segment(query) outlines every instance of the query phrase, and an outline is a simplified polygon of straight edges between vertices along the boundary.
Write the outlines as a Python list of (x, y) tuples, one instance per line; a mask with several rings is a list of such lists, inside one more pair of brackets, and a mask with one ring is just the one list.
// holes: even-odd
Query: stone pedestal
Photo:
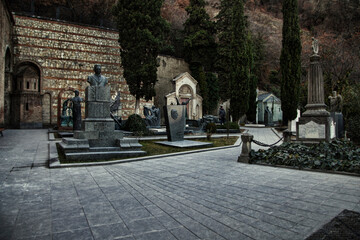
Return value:
[(143, 155), (146, 153), (140, 150), (136, 139), (123, 139), (123, 132), (119, 130), (115, 130), (115, 122), (110, 116), (110, 86), (88, 86), (85, 91), (85, 118), (82, 123), (82, 131), (74, 131), (74, 138), (64, 138), (60, 144), (60, 146), (64, 151), (66, 159), (74, 161), (79, 160), (92, 160), (101, 158), (105, 160), (111, 158), (127, 156), (134, 156)]
[(344, 123), (343, 114), (340, 112), (331, 112), (331, 116), (333, 120), (335, 123), (335, 132), (336, 138), (343, 138), (344, 136)]
[(253, 135), (246, 133), (242, 135), (241, 134), (242, 144), (242, 150), (240, 156), (238, 158), (238, 162), (249, 163), (249, 156), (251, 149), (251, 143), (253, 139)]
[(320, 55), (315, 54), (310, 57), (310, 67), (308, 75), (308, 102), (306, 106), (305, 105), (306, 110), (303, 114), (299, 121), (296, 125), (297, 133), (297, 141), (308, 143), (316, 143), (322, 141), (329, 141), (334, 137), (331, 130), (333, 123), (329, 113), (326, 109), (326, 105), (324, 102), (324, 87), (322, 70), (320, 60)]

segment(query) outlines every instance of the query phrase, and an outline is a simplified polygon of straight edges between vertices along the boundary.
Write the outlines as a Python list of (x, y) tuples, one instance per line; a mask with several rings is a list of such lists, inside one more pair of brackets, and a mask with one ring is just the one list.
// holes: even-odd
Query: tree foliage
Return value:
[(220, 97), (224, 102), (230, 98), (230, 93), (231, 69), (231, 50), (230, 46), (232, 37), (232, 1), (226, 0), (221, 0), (220, 11), (216, 18), (217, 18), (216, 29), (218, 33), (218, 40), (217, 59), (215, 64), (216, 70), (218, 74), (220, 91)]
[(169, 26), (165, 20), (161, 18), (160, 11), (163, 1), (161, 0), (150, 0), (146, 1), (138, 0), (118, 0), (113, 9), (113, 14), (116, 16), (119, 33), (119, 41), (121, 48), (121, 55), (122, 65), (124, 69), (124, 76), (129, 87), (130, 92), (136, 99), (136, 108), (137, 110), (140, 98), (144, 98), (149, 101), (155, 94), (154, 86), (157, 80), (157, 56), (163, 44), (164, 35), (168, 31)]
[(252, 59), (251, 49), (248, 30), (247, 29), (247, 21), (244, 15), (244, 4), (243, 0), (234, 0), (233, 3), (231, 20), (232, 24), (231, 41), (230, 45), (231, 49), (230, 57), (231, 59), (230, 77), (231, 75), (230, 84), (230, 99), (231, 113), (234, 121), (239, 120), (242, 115), (246, 113), (249, 107), (249, 97), (250, 91), (249, 87), (250, 79), (250, 70), (253, 62)]
[(298, 17), (298, 0), (284, 0), (282, 10), (283, 14), (282, 47), (280, 61), (281, 75), (282, 79), (281, 84), (281, 106), (283, 113), (283, 123), (286, 123), (290, 120), (294, 120), (297, 115), (297, 110), (299, 102), (299, 92), (301, 73), (301, 48), (300, 29)]
[(207, 80), (206, 73), (212, 70), (213, 64), (216, 54), (215, 32), (216, 34), (215, 24), (211, 21), (209, 16), (205, 10), (205, 0), (190, 0), (190, 4), (186, 9), (189, 16), (184, 25), (184, 55), (185, 59), (189, 64), (192, 76), (198, 81), (201, 95), (203, 99), (203, 109), (206, 114), (213, 107), (209, 96), (212, 94), (209, 89), (217, 88), (217, 86), (207, 86), (217, 84), (217, 81), (212, 82)]

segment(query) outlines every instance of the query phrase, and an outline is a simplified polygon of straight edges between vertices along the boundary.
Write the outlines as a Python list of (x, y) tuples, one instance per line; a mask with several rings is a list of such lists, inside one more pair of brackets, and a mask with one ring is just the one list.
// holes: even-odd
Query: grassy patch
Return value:
[(208, 148), (219, 147), (233, 145), (239, 137), (229, 137), (228, 139), (226, 138), (213, 138), (209, 141), (206, 139), (192, 139), (192, 140), (204, 142), (212, 142), (213, 146), (209, 147), (191, 148), (179, 148), (157, 144), (156, 142), (159, 142), (159, 140), (144, 141), (140, 141), (140, 145), (141, 143), (143, 145), (142, 150), (146, 151), (148, 156), (158, 155), (165, 154), (180, 152), (189, 151), (197, 149)]
[[(206, 139), (192, 139), (192, 140), (204, 142), (212, 142), (214, 146), (210, 147), (187, 148), (179, 148), (168, 146), (166, 146), (154, 143), (162, 140), (143, 140), (138, 142), (143, 146), (142, 150), (148, 153), (142, 157), (165, 154), (189, 151), (198, 149), (218, 147), (233, 145), (239, 137), (231, 137), (227, 138), (225, 137), (223, 138), (213, 138), (209, 141)], [(65, 159), (65, 155), (58, 143), (56, 145), (59, 159), (61, 163), (73, 163), (96, 162), (101, 162), (118, 160), (122, 159), (133, 158), (133, 157), (118, 158), (110, 159), (98, 159), (91, 161), (69, 161)]]

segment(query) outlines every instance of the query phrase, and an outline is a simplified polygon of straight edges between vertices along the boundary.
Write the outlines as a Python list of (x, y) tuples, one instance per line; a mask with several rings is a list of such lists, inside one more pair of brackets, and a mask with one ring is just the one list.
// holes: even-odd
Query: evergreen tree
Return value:
[(282, 48), (280, 60), (281, 76), (281, 106), (283, 113), (283, 123), (287, 124), (289, 120), (294, 120), (297, 115), (297, 110), (299, 103), (299, 95), (301, 72), (301, 48), (300, 29), (298, 15), (298, 0), (284, 0), (282, 10), (283, 13)]
[(205, 112), (211, 114), (217, 107), (217, 106), (219, 99), (219, 84), (217, 76), (214, 73), (208, 72), (206, 74), (206, 79), (208, 90), (208, 102), (207, 107), (205, 110)]
[(252, 61), (249, 55), (249, 43), (248, 38), (247, 23), (246, 19), (244, 15), (244, 4), (243, 0), (233, 0), (232, 19), (232, 34), (230, 48), (231, 46), (231, 68), (230, 95), (231, 93), (230, 101), (231, 113), (234, 121), (238, 121), (242, 115), (246, 113), (249, 107), (249, 92), (250, 72)]
[(140, 98), (145, 98), (147, 101), (156, 95), (154, 88), (157, 78), (157, 66), (158, 68), (157, 58), (159, 51), (162, 47), (165, 34), (169, 29), (169, 24), (159, 15), (163, 0), (118, 0), (116, 4), (113, 8), (113, 13), (116, 17), (119, 34), (119, 41), (121, 48), (121, 55), (122, 65), (124, 69), (124, 76), (129, 87), (130, 92), (136, 99), (135, 109), (139, 113), (139, 108)]
[(255, 51), (255, 43), (253, 40), (250, 32), (248, 32), (247, 37), (247, 47), (248, 65), (250, 69), (249, 84), (249, 105), (248, 109), (246, 113), (248, 121), (252, 121), (252, 122), (256, 120), (257, 102), (256, 104), (257, 93), (256, 89), (258, 80), (255, 69), (255, 63), (254, 59)]
[(220, 93), (220, 97), (224, 102), (230, 98), (230, 91), (231, 69), (231, 51), (232, 27), (232, 14), (233, 0), (221, 0), (220, 11), (216, 18), (217, 18), (216, 27), (218, 34), (218, 38), (217, 59), (215, 64), (216, 70), (218, 74)]
[(216, 45), (214, 36), (216, 32), (215, 25), (211, 20), (205, 9), (205, 0), (190, 0), (190, 4), (186, 9), (189, 16), (184, 25), (184, 54), (185, 60), (189, 63), (189, 67), (192, 75), (199, 83), (200, 94), (203, 99), (203, 110), (207, 114), (210, 106), (209, 97), (212, 93), (208, 91), (208, 84), (216, 84), (216, 82), (208, 82), (206, 79), (206, 73), (212, 70), (214, 61), (216, 54)]

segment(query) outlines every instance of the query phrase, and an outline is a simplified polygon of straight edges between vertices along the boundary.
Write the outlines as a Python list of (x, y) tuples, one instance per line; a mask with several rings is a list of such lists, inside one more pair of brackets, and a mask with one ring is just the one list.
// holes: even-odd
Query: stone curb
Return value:
[(360, 174), (348, 172), (335, 171), (327, 170), (313, 169), (303, 168), (301, 169), (293, 167), (282, 165), (274, 165), (263, 163), (245, 163), (248, 165), (255, 165), (272, 167), (277, 168), (282, 168), (286, 169), (304, 171), (313, 172), (331, 174), (343, 175), (355, 177), (360, 177)]
[[(222, 147), (208, 148), (182, 152), (166, 154), (156, 155), (144, 157), (132, 158), (119, 160), (99, 162), (74, 163), (62, 164), (60, 163), (57, 152), (56, 147), (56, 142), (50, 142), (48, 145), (48, 149), (49, 157), (48, 155), (49, 163), (49, 168), (53, 168), (76, 167), (95, 166), (104, 165), (108, 165), (122, 163), (126, 163), (139, 161), (150, 160), (161, 158), (176, 156), (202, 152), (213, 151), (231, 148), (238, 147), (240, 147), (241, 143), (241, 138), (239, 137), (237, 141), (236, 141), (234, 145), (226, 146)], [(239, 150), (239, 154), (240, 156), (240, 152)]]

